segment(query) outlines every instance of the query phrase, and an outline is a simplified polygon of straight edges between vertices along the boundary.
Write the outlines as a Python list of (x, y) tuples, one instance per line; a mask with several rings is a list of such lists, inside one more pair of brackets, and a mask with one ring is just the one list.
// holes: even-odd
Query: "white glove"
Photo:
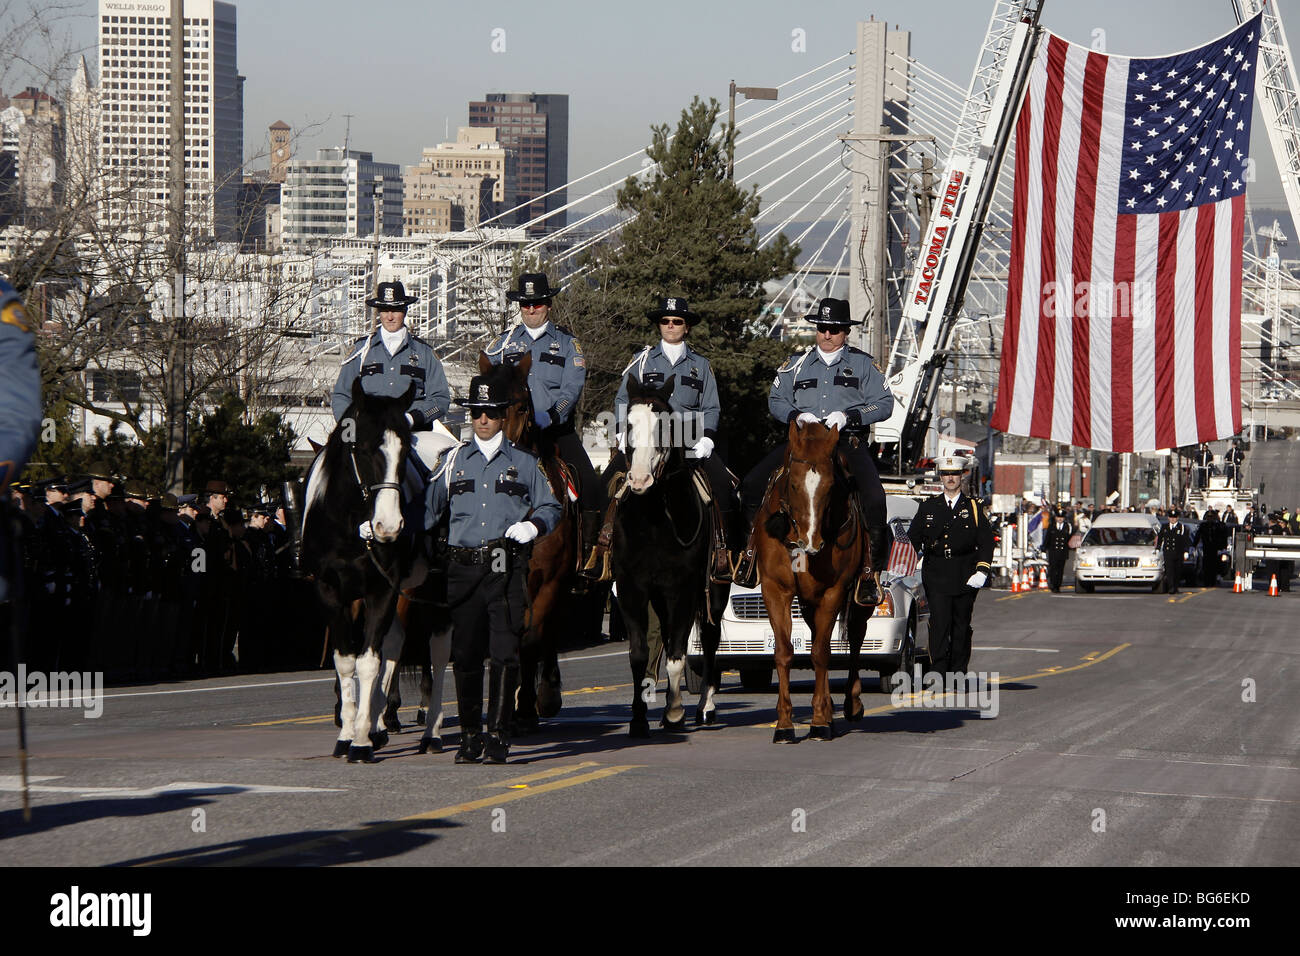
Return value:
[(374, 536), (370, 520), (368, 520), (360, 524), (358, 531), (360, 537), (364, 540), (371, 540)]
[(709, 437), (704, 437), (692, 448), (693, 456), (698, 459), (704, 459), (709, 457), (714, 449), (714, 442)]
[(619, 433), (616, 440), (619, 451), (626, 453), (626, 433)]
[(987, 579), (985, 572), (976, 572), (966, 582), (967, 586), (978, 589), (983, 587)]
[(521, 521), (510, 526), (506, 531), (505, 536), (511, 540), (521, 544), (525, 544), (531, 541), (538, 536), (538, 529), (531, 521)]
[(806, 412), (800, 414), (796, 420), (797, 425), (801, 425), (818, 421), (817, 416), (811, 413)]
[(847, 422), (846, 414), (840, 411), (836, 411), (828, 415), (824, 420), (825, 425), (829, 428), (833, 427), (837, 427), (842, 430), (845, 426)]

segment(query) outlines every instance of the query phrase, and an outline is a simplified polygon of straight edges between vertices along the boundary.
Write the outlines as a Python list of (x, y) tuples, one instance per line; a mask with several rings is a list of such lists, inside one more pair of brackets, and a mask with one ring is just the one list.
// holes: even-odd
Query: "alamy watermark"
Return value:
[(16, 672), (0, 671), (0, 707), (57, 708), (81, 708), (88, 719), (99, 718), (103, 712), (103, 672), (61, 672), (29, 671), (25, 664), (20, 664)]
[(998, 717), (1000, 706), (998, 682), (1001, 672), (970, 672), (942, 673), (934, 671), (922, 672), (921, 664), (915, 664), (912, 673), (900, 671), (892, 675), (891, 705), (898, 708), (945, 709), (978, 709), (981, 718), (989, 719)]

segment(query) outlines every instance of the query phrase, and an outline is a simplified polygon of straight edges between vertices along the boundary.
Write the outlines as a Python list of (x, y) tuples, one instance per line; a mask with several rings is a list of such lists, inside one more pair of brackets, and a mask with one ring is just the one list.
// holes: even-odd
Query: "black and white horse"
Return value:
[[(422, 517), (404, 532), (403, 492), (412, 435), (405, 414), (413, 396), (414, 384), (403, 397), (389, 398), (365, 394), (358, 380), (353, 387), (351, 404), (308, 472), (302, 527), (302, 564), (315, 577), (318, 594), (330, 614), (329, 636), (341, 693), (341, 725), (333, 756), (347, 755), (349, 762), (370, 762), (389, 736), (377, 727), (404, 643), (404, 632), (396, 612), (401, 590), (427, 588), (428, 568), (424, 557)], [(440, 719), (441, 683), (450, 644), (450, 630), (445, 627), (431, 630), (431, 655), (444, 666), (433, 668), (435, 708)], [(367, 541), (358, 531), (368, 521), (373, 536)], [(413, 504), (416, 484), (406, 486), (406, 496)], [(433, 721), (426, 725), (426, 737), (438, 734)]]
[(662, 726), (675, 732), (686, 727), (681, 683), (687, 666), (686, 648), (693, 625), (699, 628), (704, 654), (701, 694), (694, 723), (711, 725), (716, 719), (714, 696), (720, 679), (714, 661), (720, 639), (719, 624), (729, 585), (711, 584), (709, 570), (712, 548), (710, 513), (701, 498), (682, 442), (680, 427), (674, 428), (669, 400), (676, 381), (671, 376), (661, 389), (644, 386), (633, 376), (627, 382), (629, 402), (627, 424), (628, 488), (616, 507), (612, 553), (617, 596), (627, 632), (633, 683), (633, 712), (629, 732), (632, 737), (648, 737), (647, 704), (654, 678), (646, 675), (649, 661), (648, 614), (652, 606), (659, 620), (667, 663), (668, 687)]

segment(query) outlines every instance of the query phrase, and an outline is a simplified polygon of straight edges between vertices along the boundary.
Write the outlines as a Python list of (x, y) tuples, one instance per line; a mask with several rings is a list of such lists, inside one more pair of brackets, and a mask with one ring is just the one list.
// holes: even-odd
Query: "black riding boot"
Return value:
[(881, 595), (879, 584), (879, 574), (886, 569), (893, 539), (890, 531), (885, 525), (871, 525), (866, 528), (870, 543), (870, 551), (854, 591), (854, 600), (859, 606), (874, 607), (880, 603)]
[(455, 763), (478, 763), (482, 758), (484, 746), (482, 738), (482, 669), (469, 674), (454, 670), (460, 728), (460, 745), (455, 757)]
[(488, 734), (484, 742), (484, 763), (506, 764), (509, 751), (509, 728), (514, 712), (515, 693), (519, 682), (519, 668), (518, 664), (500, 665), (493, 661), (490, 668), (489, 684)]
[(754, 542), (754, 522), (762, 502), (751, 502), (742, 498), (742, 510), (743, 521), (737, 530), (738, 554), (733, 580), (736, 585), (745, 588), (753, 588), (758, 584), (757, 563)]

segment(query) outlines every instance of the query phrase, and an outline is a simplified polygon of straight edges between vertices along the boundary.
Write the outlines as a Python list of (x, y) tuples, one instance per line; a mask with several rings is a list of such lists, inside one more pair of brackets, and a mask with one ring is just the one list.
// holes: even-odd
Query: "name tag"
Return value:
[(812, 388), (817, 388), (819, 384), (819, 380), (815, 378), (809, 379), (796, 381), (794, 385), (794, 391)]
[(468, 493), (473, 491), (476, 482), (472, 479), (464, 479), (451, 482), (449, 486), (449, 496), (453, 496), (463, 493)]
[(643, 374), (641, 378), (642, 385), (657, 388), (662, 386), (665, 380), (664, 372), (650, 371)]
[(374, 374), (382, 374), (384, 370), (384, 367), (382, 363), (372, 363), (361, 367), (359, 374), (362, 377)]
[(405, 365), (400, 368), (400, 373), (417, 379), (423, 382), (426, 377), (426, 372), (424, 368), (414, 365)]
[(547, 352), (549, 353), (542, 353), (539, 357), (540, 361), (551, 364), (563, 367), (566, 363), (566, 359), (564, 356)]
[(702, 393), (703, 385), (702, 380), (695, 378), (683, 378), (681, 381), (683, 385), (694, 389)]
[(523, 499), (527, 497), (529, 488), (522, 483), (505, 479), (498, 479), (495, 486), (496, 493), (509, 495)]
[(857, 389), (860, 385), (860, 379), (853, 375), (842, 373), (836, 375), (833, 381), (833, 385), (844, 387)]

